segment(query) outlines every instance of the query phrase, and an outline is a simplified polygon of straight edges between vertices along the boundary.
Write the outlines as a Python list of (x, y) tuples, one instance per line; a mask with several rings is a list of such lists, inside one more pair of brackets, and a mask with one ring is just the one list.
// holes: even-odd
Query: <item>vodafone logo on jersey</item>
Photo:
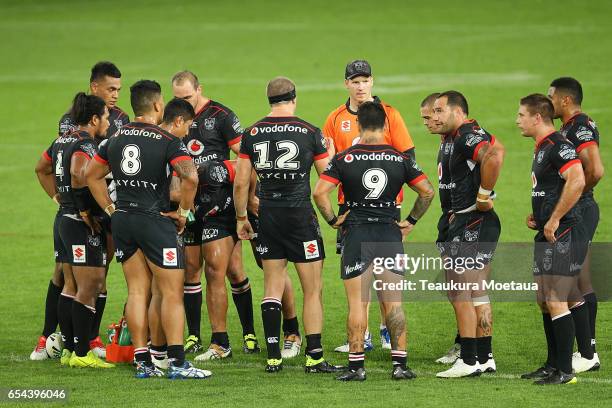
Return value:
[(350, 132), (351, 128), (351, 124), (350, 120), (343, 120), (341, 123), (341, 130), (344, 132)]
[(250, 135), (253, 136), (257, 135), (258, 133), (258, 129), (257, 127), (253, 127), (250, 131)]
[(354, 161), (354, 156), (352, 154), (348, 154), (344, 157), (344, 161), (347, 163), (350, 163)]
[(292, 124), (287, 123), (283, 124), (275, 124), (272, 126), (254, 126), (249, 132), (252, 137), (260, 133), (273, 133), (292, 132), (296, 132), (304, 134), (308, 134), (308, 129), (297, 124)]
[(187, 149), (191, 155), (200, 155), (204, 150), (204, 145), (199, 141), (195, 139), (192, 140), (187, 143)]

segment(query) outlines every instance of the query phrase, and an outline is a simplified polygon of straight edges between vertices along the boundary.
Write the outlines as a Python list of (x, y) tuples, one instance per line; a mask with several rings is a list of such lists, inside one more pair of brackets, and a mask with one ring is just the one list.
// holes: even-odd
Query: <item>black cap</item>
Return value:
[(363, 60), (355, 60), (347, 64), (345, 71), (345, 79), (351, 79), (358, 76), (364, 76), (369, 77), (372, 75), (371, 70), (371, 66), (367, 61)]

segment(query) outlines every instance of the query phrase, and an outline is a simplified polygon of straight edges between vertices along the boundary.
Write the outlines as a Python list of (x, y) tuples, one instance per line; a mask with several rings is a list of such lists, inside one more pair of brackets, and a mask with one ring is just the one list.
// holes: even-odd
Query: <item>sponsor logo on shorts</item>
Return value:
[(365, 265), (365, 263), (363, 262), (357, 262), (353, 265), (347, 266), (345, 266), (345, 275), (349, 275), (354, 272), (357, 272), (362, 271), (362, 270)]
[(267, 339), (267, 343), (278, 343), (279, 341), (278, 337), (268, 337)]
[(85, 263), (86, 261), (86, 254), (85, 245), (72, 245), (73, 261), (75, 263)]
[(178, 257), (176, 248), (163, 248), (163, 265), (166, 266), (177, 266), (178, 264)]
[(316, 240), (312, 240), (312, 241), (303, 242), (304, 252), (306, 260), (313, 259), (319, 257), (319, 251), (318, 244)]
[(343, 120), (341, 123), (341, 130), (344, 132), (350, 132), (351, 128), (351, 124), (350, 120)]
[(269, 248), (260, 244), (256, 246), (256, 252), (262, 255), (268, 252), (269, 250)]
[(116, 249), (115, 252), (115, 257), (119, 259), (123, 258), (124, 256), (124, 252), (122, 250)]
[(202, 239), (205, 240), (216, 238), (219, 234), (219, 230), (215, 228), (204, 228), (202, 234)]
[(472, 242), (477, 241), (479, 235), (479, 231), (477, 230), (472, 231), (468, 230), (466, 230), (464, 234), (465, 240), (469, 242)]
[(88, 242), (89, 246), (95, 247), (99, 247), (101, 243), (101, 239), (99, 235), (89, 235), (88, 238)]

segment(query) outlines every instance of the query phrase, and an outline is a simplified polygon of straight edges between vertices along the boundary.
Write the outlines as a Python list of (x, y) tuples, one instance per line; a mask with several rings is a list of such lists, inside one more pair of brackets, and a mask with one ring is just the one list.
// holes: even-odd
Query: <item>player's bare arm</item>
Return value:
[(596, 145), (591, 145), (581, 150), (578, 155), (582, 163), (585, 179), (585, 184), (584, 191), (589, 191), (594, 188), (604, 175), (604, 169), (600, 154), (599, 147)]
[(169, 191), (170, 201), (178, 203), (181, 201), (181, 185), (180, 178), (177, 176), (173, 176), (170, 184)]
[(73, 154), (71, 158), (71, 164), (70, 168), (71, 178), (71, 185), (75, 200), (79, 209), (79, 213), (83, 220), (92, 231), (98, 233), (101, 231), (101, 227), (98, 221), (90, 214), (90, 209), (85, 207), (83, 194), (87, 194), (87, 186), (86, 171), (90, 158), (83, 154)]
[(187, 160), (181, 160), (176, 162), (172, 165), (174, 170), (180, 179), (180, 193), (179, 210), (162, 214), (171, 218), (177, 223), (177, 232), (181, 233), (185, 227), (186, 221), (186, 216), (183, 211), (192, 209), (198, 183), (198, 176), (196, 167), (192, 159)]
[(416, 223), (426, 212), (435, 196), (435, 191), (429, 180), (426, 178), (411, 186), (410, 186), (418, 195), (411, 210), (407, 219), (397, 223), (402, 230), (402, 234), (404, 237), (410, 233)]
[(234, 181), (234, 200), (237, 222), (237, 232), (240, 239), (247, 240), (251, 239), (253, 234), (253, 230), (247, 218), (247, 206), (249, 195), (249, 189), (253, 168), (249, 159), (239, 157), (236, 166), (236, 173)]
[(259, 212), (259, 199), (256, 194), (257, 186), (257, 176), (255, 171), (252, 171), (251, 173), (249, 185), (249, 195), (247, 207), (248, 212), (257, 216)]
[(560, 221), (565, 214), (573, 208), (578, 201), (584, 189), (585, 183), (584, 173), (582, 167), (578, 165), (573, 165), (564, 171), (561, 175), (565, 180), (565, 184), (562, 191), (559, 199), (548, 221), (544, 227), (544, 234), (547, 240), (553, 244), (556, 240), (555, 233), (559, 226)]
[(325, 220), (332, 228), (337, 229), (341, 226), (350, 212), (350, 210), (346, 212), (338, 217), (334, 214), (329, 194), (336, 189), (337, 185), (329, 181), (323, 179), (319, 179), (315, 187), (313, 194), (313, 198), (322, 216)]
[(56, 201), (57, 201), (57, 194), (55, 182), (55, 178), (53, 172), (52, 162), (41, 156), (35, 168), (35, 172), (41, 186), (48, 196)]
[(497, 138), (494, 144), (486, 143), (479, 151), (476, 159), (481, 165), (481, 183), (479, 192), (477, 196), (476, 208), (480, 211), (490, 211), (493, 207), (493, 203), (490, 197), (491, 191), (493, 190), (500, 173), (504, 158), (505, 152), (505, 148)]
[(109, 195), (105, 177), (110, 173), (110, 169), (108, 165), (97, 160), (92, 160), (87, 167), (85, 172), (86, 182), (93, 197), (101, 208), (110, 215), (114, 212), (114, 205)]
[(333, 156), (328, 156), (315, 161), (314, 160), (314, 165), (318, 175), (321, 175), (325, 170), (328, 165), (329, 162)]

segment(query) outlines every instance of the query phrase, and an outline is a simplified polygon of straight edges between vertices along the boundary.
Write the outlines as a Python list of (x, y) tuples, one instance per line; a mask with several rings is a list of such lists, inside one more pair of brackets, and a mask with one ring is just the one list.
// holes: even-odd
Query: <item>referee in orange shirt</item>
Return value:
[[(385, 143), (400, 151), (410, 155), (414, 158), (414, 144), (407, 128), (400, 114), (396, 109), (382, 101), (376, 96), (371, 95), (374, 81), (370, 64), (364, 60), (356, 60), (347, 64), (345, 71), (345, 86), (349, 93), (348, 100), (330, 113), (327, 118), (323, 130), (324, 136), (334, 144), (336, 154), (359, 142), (359, 132), (357, 122), (357, 111), (362, 102), (373, 101), (382, 105), (386, 114), (386, 124), (384, 132)], [(386, 327), (383, 313), (381, 313), (380, 337), (383, 349), (391, 349), (389, 333)], [(339, 214), (346, 212), (341, 185), (338, 191)], [(373, 348), (370, 332), (366, 329), (364, 350), (368, 351)], [(339, 228), (337, 239), (337, 254), (341, 253), (343, 233)], [(399, 221), (401, 204), (403, 197), (401, 190), (397, 200), (397, 216)], [(349, 352), (348, 342), (336, 348), (335, 352)], [(369, 303), (364, 303), (364, 307), (369, 310)]]

